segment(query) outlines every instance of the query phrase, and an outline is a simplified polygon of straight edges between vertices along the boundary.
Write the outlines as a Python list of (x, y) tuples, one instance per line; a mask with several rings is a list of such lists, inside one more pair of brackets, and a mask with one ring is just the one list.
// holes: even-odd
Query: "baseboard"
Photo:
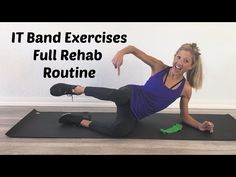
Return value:
[[(103, 101), (90, 97), (85, 97), (81, 96), (83, 97), (74, 97), (72, 102), (72, 98), (68, 97), (57, 97), (53, 98), (49, 97), (0, 97), (0, 106), (52, 106), (73, 107), (115, 107), (114, 103), (110, 101)], [(189, 108), (198, 109), (236, 109), (236, 102), (234, 101), (225, 101), (227, 100), (221, 101), (222, 100), (214, 101), (207, 101), (199, 100), (195, 101), (193, 99), (189, 105)], [(177, 100), (167, 108), (179, 108), (179, 104)]]

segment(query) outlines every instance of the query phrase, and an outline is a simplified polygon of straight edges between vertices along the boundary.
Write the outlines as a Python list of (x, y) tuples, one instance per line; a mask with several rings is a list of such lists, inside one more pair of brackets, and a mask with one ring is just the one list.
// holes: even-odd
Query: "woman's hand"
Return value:
[(212, 122), (208, 121), (203, 121), (205, 122), (201, 123), (200, 127), (199, 125), (199, 130), (202, 131), (210, 131), (208, 132), (213, 133), (214, 129), (214, 124)]
[(118, 75), (120, 75), (120, 68), (123, 63), (123, 58), (124, 54), (123, 53), (119, 51), (119, 53), (118, 51), (114, 57), (113, 56), (112, 62), (116, 70), (117, 68), (118, 71)]

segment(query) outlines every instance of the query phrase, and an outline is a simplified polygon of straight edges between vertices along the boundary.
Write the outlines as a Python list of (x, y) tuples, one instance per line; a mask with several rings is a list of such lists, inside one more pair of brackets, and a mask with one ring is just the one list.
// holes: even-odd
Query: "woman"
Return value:
[[(130, 134), (138, 121), (148, 116), (164, 109), (174, 102), (177, 98), (181, 97), (180, 102), (180, 116), (185, 123), (201, 131), (208, 131), (212, 133), (214, 126), (212, 122), (207, 121), (199, 122), (189, 115), (188, 108), (188, 103), (191, 97), (192, 92), (192, 88), (198, 89), (201, 88), (202, 82), (202, 67), (199, 49), (195, 43), (190, 44), (186, 43), (179, 48), (174, 56), (173, 64), (172, 67), (166, 65), (161, 61), (153, 57), (146, 54), (142, 51), (133, 46), (129, 46), (117, 52), (112, 61), (114, 67), (118, 70), (118, 74), (120, 74), (120, 68), (123, 63), (123, 57), (127, 54), (132, 54), (151, 67), (152, 75), (144, 85), (129, 85), (116, 89), (97, 87), (87, 87), (79, 85), (71, 85), (60, 83), (53, 86), (50, 91), (53, 96), (59, 96), (69, 94), (79, 95), (84, 93), (85, 95), (90, 96), (103, 100), (107, 100), (114, 101), (117, 107), (117, 112), (115, 121), (111, 124), (107, 124), (91, 120), (90, 118), (81, 116), (79, 117), (72, 114), (66, 114), (61, 117), (59, 121), (61, 123), (81, 126), (112, 137), (124, 137)], [(186, 80), (184, 76), (186, 72)]]

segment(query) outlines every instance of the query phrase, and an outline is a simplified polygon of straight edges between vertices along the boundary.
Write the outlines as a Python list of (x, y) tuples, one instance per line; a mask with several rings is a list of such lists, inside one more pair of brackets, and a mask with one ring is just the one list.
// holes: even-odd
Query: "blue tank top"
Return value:
[(170, 67), (167, 67), (162, 70), (149, 78), (145, 85), (129, 85), (130, 88), (132, 93), (131, 95), (131, 99), (130, 106), (133, 113), (138, 120), (139, 120), (154, 113), (158, 112), (169, 106), (172, 103), (178, 98), (179, 98), (183, 89), (185, 81), (185, 79), (183, 79), (181, 83), (177, 89), (171, 89), (165, 86), (164, 81), (163, 83), (163, 78), (168, 71), (169, 71)]

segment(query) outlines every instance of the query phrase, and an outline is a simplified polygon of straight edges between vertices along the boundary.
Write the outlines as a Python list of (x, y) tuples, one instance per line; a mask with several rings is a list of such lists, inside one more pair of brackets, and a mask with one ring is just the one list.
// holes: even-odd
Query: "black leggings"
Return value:
[(130, 108), (130, 102), (131, 92), (129, 86), (125, 86), (118, 89), (114, 89), (98, 87), (86, 87), (85, 90), (85, 95), (88, 96), (92, 96), (101, 100), (107, 100), (115, 102), (117, 109), (116, 118), (114, 122), (110, 123), (102, 123), (98, 121), (92, 121), (89, 126), (90, 129), (99, 133), (110, 136), (111, 137), (124, 137), (130, 134), (135, 127), (137, 121), (132, 112)]

